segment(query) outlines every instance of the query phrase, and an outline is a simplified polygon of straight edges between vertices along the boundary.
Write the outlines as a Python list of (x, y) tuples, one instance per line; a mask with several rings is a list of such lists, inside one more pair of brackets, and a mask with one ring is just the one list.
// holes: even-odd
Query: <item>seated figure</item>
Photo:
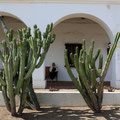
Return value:
[(55, 79), (57, 75), (57, 71), (56, 64), (54, 63), (52, 63), (52, 66), (50, 68), (50, 78), (51, 80)]

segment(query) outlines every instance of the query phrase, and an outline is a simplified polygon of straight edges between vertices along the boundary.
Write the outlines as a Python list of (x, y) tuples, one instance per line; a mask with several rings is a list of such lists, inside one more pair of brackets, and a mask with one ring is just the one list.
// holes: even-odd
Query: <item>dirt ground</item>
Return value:
[(16, 118), (11, 116), (9, 112), (7, 111), (5, 107), (0, 107), (0, 120), (120, 120), (120, 106), (103, 106), (102, 111), (102, 112), (98, 114), (98, 113), (96, 114), (91, 111), (88, 107), (58, 107), (60, 108), (52, 107), (46, 107), (42, 106), (40, 111), (31, 110), (27, 109), (25, 109), (23, 115), (20, 117)]

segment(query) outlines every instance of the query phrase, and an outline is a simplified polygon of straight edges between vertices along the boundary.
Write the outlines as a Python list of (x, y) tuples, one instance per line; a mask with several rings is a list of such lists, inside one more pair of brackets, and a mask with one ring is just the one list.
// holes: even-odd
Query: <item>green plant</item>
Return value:
[[(70, 54), (70, 57), (74, 65), (78, 75), (78, 78), (76, 78), (71, 70), (68, 60), (67, 54), (68, 54), (66, 49), (65, 52), (65, 63), (67, 71), (74, 84), (79, 91), (83, 97), (88, 106), (95, 112), (100, 112), (102, 107), (103, 91), (103, 89), (104, 79), (107, 73), (110, 63), (111, 60), (114, 52), (117, 45), (117, 43), (120, 37), (120, 33), (117, 33), (113, 45), (112, 45), (106, 60), (104, 67), (103, 66), (103, 56), (104, 55), (100, 54), (100, 50), (99, 48), (97, 52), (94, 57), (93, 55), (94, 45), (94, 41), (92, 41), (90, 49), (88, 54), (87, 55), (85, 44), (85, 39), (83, 42), (82, 48), (79, 54), (78, 48), (76, 48), (76, 52), (73, 56), (73, 54)], [(99, 56), (99, 66), (97, 69), (96, 65), (96, 61), (98, 58)], [(99, 79), (99, 81), (95, 80), (98, 79)]]
[(17, 115), (16, 108), (16, 103), (15, 99), (16, 95), (19, 95), (20, 99), (20, 103), (18, 111), (18, 114), (21, 114), (26, 104), (32, 107), (36, 106), (36, 109), (39, 109), (39, 104), (37, 100), (37, 98), (34, 92), (32, 85), (32, 74), (35, 69), (40, 67), (44, 61), (46, 55), (50, 46), (54, 41), (55, 39), (55, 35), (53, 34), (52, 36), (51, 32), (53, 27), (53, 24), (48, 24), (46, 30), (41, 36), (41, 33), (39, 29), (38, 29), (36, 24), (34, 27), (34, 33), (32, 37), (31, 33), (31, 29), (29, 28), (18, 30), (17, 38), (14, 37), (14, 33), (13, 30), (5, 30), (8, 41), (3, 40), (2, 43), (2, 45), (3, 51), (0, 51), (0, 59), (2, 60), (3, 70), (0, 76), (0, 83), (2, 87), (2, 92), (7, 109), (10, 111), (13, 116)]

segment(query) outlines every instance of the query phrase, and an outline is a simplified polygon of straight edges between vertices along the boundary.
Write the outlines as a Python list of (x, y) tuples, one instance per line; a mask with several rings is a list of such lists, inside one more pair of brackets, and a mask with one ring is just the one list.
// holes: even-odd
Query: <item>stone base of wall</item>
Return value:
[(33, 87), (35, 88), (44, 89), (46, 86), (46, 80), (33, 80)]
[[(83, 106), (87, 106), (82, 97), (79, 93), (80, 92), (48, 92), (44, 91), (46, 92), (36, 92), (38, 99), (40, 103), (40, 105), (45, 106), (57, 106), (55, 107), (65, 106), (69, 107), (69, 106), (73, 107), (72, 106), (74, 107), (79, 106), (77, 107)], [(109, 92), (104, 93), (103, 105), (120, 105), (120, 93), (118, 92)], [(2, 92), (0, 92), (0, 106), (4, 106), (5, 105), (4, 102), (2, 95)], [(17, 103), (19, 103), (18, 97), (17, 99)]]

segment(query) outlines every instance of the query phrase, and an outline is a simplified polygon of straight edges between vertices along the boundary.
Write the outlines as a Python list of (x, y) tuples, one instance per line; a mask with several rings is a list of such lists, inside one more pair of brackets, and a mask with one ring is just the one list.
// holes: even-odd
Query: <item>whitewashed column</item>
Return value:
[(116, 49), (113, 57), (112, 64), (112, 77), (111, 86), (116, 88), (120, 88), (120, 41), (119, 41)]
[(39, 69), (35, 69), (35, 71), (33, 73), (33, 87), (36, 88), (45, 88), (46, 87), (45, 74), (45, 65), (43, 62), (43, 64)]
[[(36, 69), (35, 70), (33, 73), (33, 86), (34, 88), (38, 88), (42, 89), (46, 87), (45, 73), (45, 62), (43, 62), (42, 66), (40, 68)], [(43, 34), (44, 29), (45, 28), (42, 28), (40, 29)], [(33, 26), (31, 26), (32, 32), (33, 30)], [(38, 23), (37, 25), (39, 25)], [(46, 26), (45, 25), (45, 27), (46, 27)]]

